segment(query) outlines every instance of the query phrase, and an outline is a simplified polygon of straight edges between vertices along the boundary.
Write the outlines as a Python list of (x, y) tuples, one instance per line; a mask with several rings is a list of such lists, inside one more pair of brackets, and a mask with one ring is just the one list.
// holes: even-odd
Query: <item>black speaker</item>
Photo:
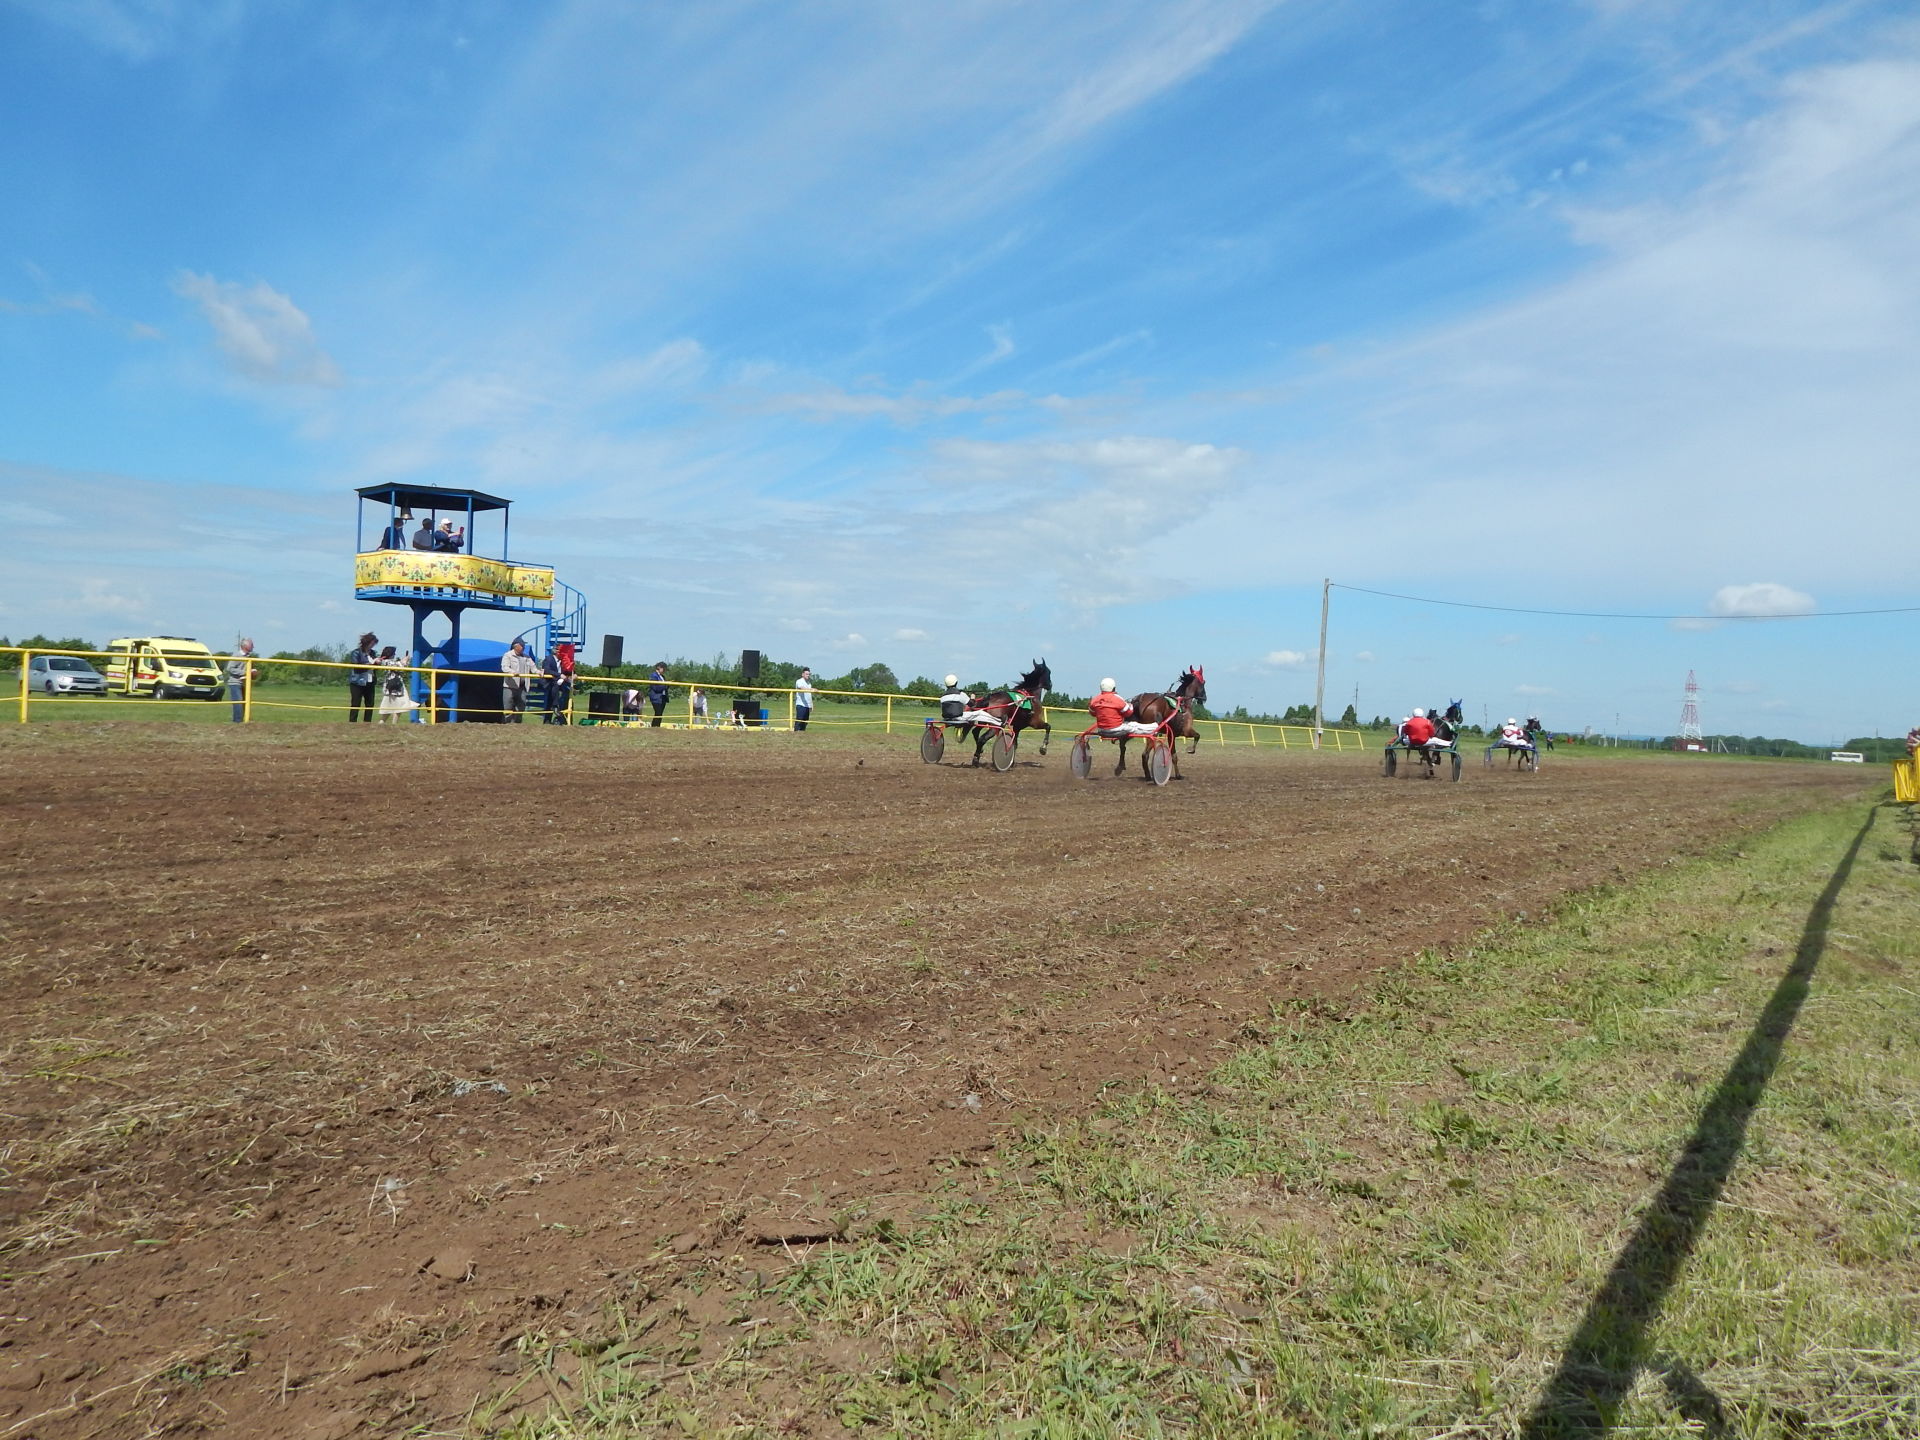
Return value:
[(601, 664), (602, 668), (611, 669), (622, 664), (624, 636), (608, 634), (603, 637), (603, 646)]
[[(616, 718), (620, 715), (620, 695), (614, 691), (594, 689), (587, 693), (588, 711), (590, 716)], [(613, 648), (613, 653), (618, 654), (617, 642)], [(616, 642), (620, 637), (609, 637)]]
[(756, 681), (760, 676), (761, 653), (757, 650), (742, 650), (740, 666), (743, 679), (747, 681)]

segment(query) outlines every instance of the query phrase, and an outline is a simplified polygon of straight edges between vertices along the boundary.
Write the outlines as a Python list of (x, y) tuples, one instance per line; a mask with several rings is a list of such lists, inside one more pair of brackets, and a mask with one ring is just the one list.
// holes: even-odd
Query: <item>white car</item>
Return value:
[(106, 695), (107, 679), (87, 661), (76, 657), (59, 655), (36, 655), (30, 660), (28, 680), (30, 688), (49, 694), (89, 694)]

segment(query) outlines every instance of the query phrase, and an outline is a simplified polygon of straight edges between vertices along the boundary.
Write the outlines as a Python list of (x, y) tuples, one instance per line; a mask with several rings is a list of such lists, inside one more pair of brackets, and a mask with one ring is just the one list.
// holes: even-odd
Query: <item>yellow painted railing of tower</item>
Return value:
[(459, 589), (513, 598), (548, 600), (553, 597), (555, 580), (552, 567), (519, 564), (472, 555), (427, 553), (408, 550), (387, 550), (357, 554), (355, 561), (356, 589), (408, 587), (427, 589)]

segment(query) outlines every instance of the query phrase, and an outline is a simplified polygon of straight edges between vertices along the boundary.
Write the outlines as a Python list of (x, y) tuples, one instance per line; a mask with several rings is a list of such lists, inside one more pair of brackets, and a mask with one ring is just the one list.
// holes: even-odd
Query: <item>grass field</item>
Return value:
[(603, 1333), (559, 1346), (528, 1336), (521, 1348), (550, 1410), (506, 1425), (476, 1412), (471, 1432), (543, 1440), (574, 1436), (880, 1433), (922, 1436), (1596, 1436), (1915, 1436), (1920, 1424), (1920, 931), (1911, 821), (1900, 809), (1853, 807), (1804, 819), (1636, 884), (1567, 901), (1543, 927), (1510, 927), (1382, 980), (1356, 1003), (1274, 1010), (1197, 1089), (1116, 1088), (1095, 1116), (1022, 1132), (977, 1168), (956, 1167), (917, 1222), (841, 1219), (852, 1242), (815, 1246), (791, 1267), (714, 1263), (676, 1295), (609, 1311)]
[[(178, 720), (196, 723), (231, 723), (231, 707), (223, 695), (218, 702), (196, 699), (157, 701), (149, 697), (29, 697), (28, 715), (31, 722), (90, 720)], [(266, 680), (254, 686), (252, 722), (276, 724), (345, 723), (348, 716), (346, 687)], [(931, 702), (895, 700), (890, 714), (885, 704), (821, 697), (814, 709), (809, 730), (820, 733), (917, 735), (925, 719), (935, 712)], [(1268, 744), (1283, 748), (1307, 748), (1310, 735), (1305, 727), (1253, 727), (1225, 722), (1225, 732), (1216, 732), (1212, 722), (1203, 722), (1205, 738), (1235, 744)], [(1053, 707), (1052, 720), (1063, 741), (1084, 727), (1087, 718), (1081, 710)], [(791, 716), (784, 695), (761, 697), (769, 713), (769, 728), (786, 729)], [(675, 690), (663, 721), (668, 726), (685, 728), (690, 722), (684, 690)], [(0, 688), (0, 724), (18, 719), (17, 699)], [(1333, 745), (1356, 748), (1355, 732), (1342, 732)], [(577, 694), (573, 711), (576, 722), (586, 718), (585, 700)], [(717, 712), (728, 703), (719, 692), (712, 693), (711, 705)], [(526, 723), (539, 723), (539, 712), (529, 712)]]

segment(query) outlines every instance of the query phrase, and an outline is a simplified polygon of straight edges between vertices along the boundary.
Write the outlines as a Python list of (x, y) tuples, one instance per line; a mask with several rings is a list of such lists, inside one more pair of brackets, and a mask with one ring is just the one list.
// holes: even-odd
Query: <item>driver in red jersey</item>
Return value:
[(1103, 732), (1117, 729), (1129, 719), (1133, 712), (1132, 704), (1116, 693), (1116, 683), (1112, 678), (1102, 679), (1100, 693), (1091, 700), (1088, 707), (1098, 729)]
[(1401, 734), (1411, 748), (1421, 748), (1434, 738), (1435, 727), (1422, 708), (1415, 708), (1401, 728)]

